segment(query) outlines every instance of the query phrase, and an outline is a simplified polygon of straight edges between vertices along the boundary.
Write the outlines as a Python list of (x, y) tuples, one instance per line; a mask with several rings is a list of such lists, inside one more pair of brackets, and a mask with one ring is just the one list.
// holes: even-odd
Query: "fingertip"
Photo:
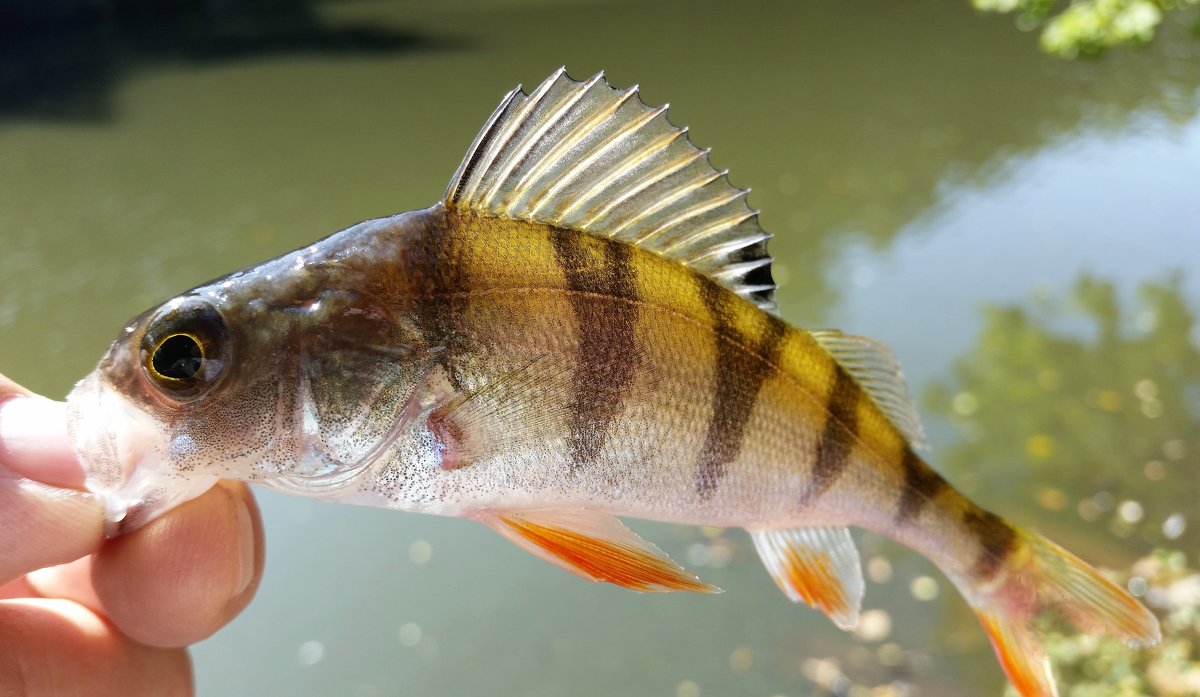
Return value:
[(0, 585), (32, 570), (73, 560), (92, 552), (102, 541), (102, 510), (95, 498), (70, 489), (81, 488), (84, 480), (83, 471), (76, 459), (67, 434), (66, 404), (37, 396), (0, 374)]
[(85, 474), (76, 456), (67, 431), (67, 406), (65, 402), (54, 401), (24, 392), (0, 394), (0, 465), (23, 477), (57, 487), (83, 489)]
[(92, 573), (94, 557), (89, 555), (64, 564), (38, 569), (26, 575), (24, 581), (34, 596), (67, 599), (77, 603), (99, 614), (104, 614), (104, 610), (92, 584)]
[(141, 696), (188, 697), (194, 692), (190, 660), (186, 652), (178, 649), (161, 649), (140, 645), (123, 636), (95, 613), (71, 601), (58, 599), (0, 600), (0, 693), (40, 697), (83, 694), (81, 685), (89, 697), (137, 697)]
[(242, 611), (257, 590), (264, 557), (261, 518), (249, 489), (241, 483), (222, 482), (201, 496), (186, 503), (140, 529), (109, 541), (96, 556), (91, 579), (98, 597), (109, 617), (121, 630), (142, 643), (163, 647), (185, 646), (208, 637)]
[(0, 374), (0, 402), (12, 396), (33, 396), (32, 392), (1, 373)]
[(0, 585), (38, 568), (69, 562), (91, 553), (97, 549), (103, 540), (103, 510), (95, 498), (78, 492), (56, 488), (22, 478), (16, 478), (0, 469)]
[(220, 481), (217, 486), (227, 489), (241, 505), (235, 506), (237, 535), (242, 542), (237, 548), (235, 593), (229, 600), (237, 606), (231, 617), (239, 613), (252, 599), (259, 585), (265, 560), (265, 539), (260, 511), (252, 491), (244, 482), (234, 481)]
[(26, 577), (21, 577), (0, 586), (0, 600), (19, 598), (27, 598), (37, 596), (37, 590), (29, 584)]

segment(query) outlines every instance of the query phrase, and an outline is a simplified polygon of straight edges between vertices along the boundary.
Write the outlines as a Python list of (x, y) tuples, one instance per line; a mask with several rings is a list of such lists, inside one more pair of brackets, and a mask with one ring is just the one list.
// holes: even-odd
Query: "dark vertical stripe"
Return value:
[(1017, 541), (1016, 531), (1000, 517), (983, 509), (975, 508), (964, 513), (964, 522), (977, 537), (982, 549), (972, 571), (973, 576), (978, 579), (989, 579), (995, 576), (1015, 548)]
[(898, 525), (908, 524), (916, 520), (925, 506), (938, 496), (947, 485), (946, 481), (915, 454), (906, 443), (901, 463), (905, 478), (905, 482), (895, 519)]
[(801, 496), (800, 505), (806, 505), (817, 498), (830, 488), (847, 468), (857, 434), (857, 413), (859, 402), (863, 395), (861, 388), (843, 368), (835, 363), (834, 368), (834, 378), (828, 399), (826, 421), (818, 440), (810, 484)]
[(747, 356), (741, 346), (754, 345), (734, 327), (731, 319), (732, 303), (741, 302), (736, 295), (706, 278), (698, 277), (700, 296), (712, 316), (716, 343), (715, 385), (711, 405), (711, 416), (696, 467), (695, 488), (701, 497), (707, 498), (716, 490), (729, 465), (741, 451), (745, 430), (766, 379), (775, 370), (786, 329), (782, 321), (768, 315), (769, 326), (756, 349), (758, 356)]
[(572, 308), (578, 327), (573, 377), (572, 426), (570, 437), (573, 468), (577, 470), (590, 466), (602, 451), (613, 424), (620, 414), (624, 400), (633, 383), (638, 368), (636, 334), (638, 318), (636, 272), (633, 263), (633, 248), (626, 244), (567, 230), (554, 230), (550, 233), (557, 260), (564, 274)]
[(430, 227), (420, 238), (424, 242), (413, 250), (415, 258), (407, 266), (421, 273), (427, 299), (417, 304), (414, 320), (424, 340), (432, 347), (441, 347), (436, 360), (444, 368), (452, 386), (457, 390), (462, 386), (462, 377), (458, 364), (465, 351), (465, 332), (462, 325), (468, 298), (462, 291), (470, 290), (470, 280), (463, 247), (465, 235), (471, 233), (462, 226), (469, 218), (451, 212), (447, 212), (435, 218)]

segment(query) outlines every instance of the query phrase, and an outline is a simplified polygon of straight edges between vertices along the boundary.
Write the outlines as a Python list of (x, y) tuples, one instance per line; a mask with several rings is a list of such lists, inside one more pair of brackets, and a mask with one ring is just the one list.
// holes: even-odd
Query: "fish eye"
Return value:
[(174, 334), (163, 340), (154, 351), (151, 357), (151, 365), (155, 372), (163, 378), (177, 380), (187, 380), (197, 376), (204, 364), (204, 353), (202, 345), (196, 337), (186, 334)]
[(229, 353), (228, 328), (218, 310), (205, 300), (193, 297), (167, 306), (148, 323), (141, 342), (142, 365), (145, 374), (163, 394), (173, 399), (188, 401), (207, 393), (218, 383), (228, 363)]

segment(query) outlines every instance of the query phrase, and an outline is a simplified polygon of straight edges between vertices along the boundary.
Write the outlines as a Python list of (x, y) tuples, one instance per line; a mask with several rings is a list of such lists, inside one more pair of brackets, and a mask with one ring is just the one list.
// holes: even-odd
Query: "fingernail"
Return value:
[(231, 487), (227, 487), (227, 491), (234, 499), (235, 503), (234, 508), (235, 522), (238, 542), (236, 566), (236, 580), (234, 588), (234, 595), (241, 595), (254, 582), (256, 567), (255, 561), (256, 555), (255, 546), (256, 542), (252, 516), (245, 495)]
[(67, 433), (67, 404), (39, 397), (18, 396), (0, 402), (0, 464), (21, 476), (54, 486), (70, 488), (83, 488), (84, 474), (76, 458)]

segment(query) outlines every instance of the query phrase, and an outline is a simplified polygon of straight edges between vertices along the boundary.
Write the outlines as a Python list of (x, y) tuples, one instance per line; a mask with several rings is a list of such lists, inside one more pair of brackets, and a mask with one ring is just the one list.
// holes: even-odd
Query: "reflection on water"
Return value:
[(1133, 650), (1114, 642), (1052, 632), (1048, 647), (1066, 681), (1088, 694), (1110, 694), (1117, 684), (1125, 685), (1126, 695), (1193, 695), (1200, 682), (1200, 655), (1193, 650), (1200, 604), (1200, 576), (1186, 567), (1200, 563), (1196, 503), (1200, 496), (1200, 329), (1192, 299), (1183, 297), (1184, 274), (1172, 271), (1163, 280), (1141, 283), (1133, 300), (1121, 298), (1113, 283), (1086, 275), (1078, 279), (1066, 298), (1039, 292), (1031, 304), (986, 306), (977, 344), (952, 364), (950, 377), (927, 386), (924, 401), (930, 412), (952, 422), (960, 437), (940, 454), (944, 470), (966, 493), (1005, 502), (1005, 513), (1036, 527), (1077, 554), (1126, 569), (1139, 551), (1161, 548), (1154, 556), (1139, 560), (1122, 582), (1163, 614), (1164, 643), (1151, 649)]
[(1074, 549), (1084, 552), (1089, 539), (1100, 548), (1113, 547), (1095, 534), (1102, 526), (1126, 541), (1126, 555), (1166, 542), (1194, 549), (1200, 541), (1200, 521), (1194, 520), (1200, 489), (1200, 379), (1200, 326), (1182, 293), (1182, 274), (1173, 274), (1164, 280), (1141, 285), (1136, 302), (1123, 302), (1110, 282), (1086, 276), (1078, 280), (1068, 298), (1040, 297), (1033, 307), (988, 306), (977, 345), (953, 366), (953, 378), (929, 386), (926, 402), (932, 411), (953, 420), (961, 438), (941, 454), (942, 465), (968, 493), (987, 488), (1010, 502), (1013, 509)]
[(1143, 0), (1116, 2), (1101, 0), (1079, 0), (1066, 4), (1033, 0), (973, 0), (973, 4), (981, 10), (1016, 14), (1016, 25), (1024, 30), (1042, 28), (1039, 44), (1045, 50), (1065, 57), (1094, 56), (1114, 47), (1140, 47), (1154, 38), (1165, 18), (1166, 30), (1198, 32), (1200, 25), (1191, 11), (1197, 3), (1193, 0), (1178, 2), (1159, 3)]
[[(1047, 639), (1047, 652), (1055, 662), (1064, 683), (1072, 686), (1072, 694), (1102, 697), (1115, 694), (1142, 697), (1190, 697), (1200, 692), (1200, 575), (1186, 552), (1161, 550), (1138, 561), (1129, 573), (1118, 573), (1116, 579), (1156, 609), (1161, 621), (1163, 641), (1151, 649), (1130, 649), (1116, 641), (1102, 640), (1086, 635), (1066, 635), (1050, 630)], [(1010, 687), (1006, 696), (1017, 697)]]
[(90, 120), (113, 117), (111, 95), (122, 79), (166, 65), (199, 65), (300, 54), (343, 56), (433, 49), (447, 43), (419, 33), (367, 24), (344, 23), (334, 26), (323, 20), (311, 0), (248, 0), (237, 2), (119, 4), (122, 13), (109, 17), (98, 7), (90, 7), (85, 3), (48, 3), (44, 6), (0, 4), (0, 118)]
[[(895, 346), (916, 389), (931, 396), (933, 460), (993, 509), (1047, 529), (1090, 558), (1123, 566), (1155, 541), (1174, 510), (1187, 516), (1178, 544), (1196, 545), (1186, 489), (1196, 483), (1194, 318), (1197, 278), (1168, 276), (1198, 251), (1200, 157), (1196, 45), (1167, 42), (1097, 63), (1067, 63), (1043, 55), (1004, 18), (981, 18), (964, 2), (580, 3), (523, 2), (355, 2), (306, 5), (277, 26), (260, 15), (243, 24), (243, 50), (213, 54), (206, 19), (190, 20), (177, 53), (135, 28), (77, 29), (70, 40), (0, 63), (0, 370), (43, 392), (64, 395), (130, 315), (186, 287), (308, 242), (360, 219), (431, 204), (496, 100), (516, 82), (535, 83), (562, 63), (577, 76), (605, 67), (615, 85), (642, 84), (648, 103), (673, 102), (672, 116), (752, 193), (786, 280), (779, 299), (786, 318), (880, 336)], [(261, 596), (241, 619), (195, 651), (201, 695), (379, 695), (784, 695), (842, 694), (853, 684), (909, 686), (909, 695), (999, 694), (1001, 677), (977, 625), (944, 580), (924, 561), (864, 535), (870, 617), (859, 636), (841, 633), (816, 613), (793, 607), (774, 588), (742, 534), (638, 524), (640, 530), (728, 593), (717, 597), (646, 597), (581, 582), (526, 556), (472, 523), (262, 495), (271, 549)], [(379, 50), (329, 53), (353, 27), (395, 40)], [(1080, 314), (1065, 290), (1088, 268), (1095, 278), (1079, 297), (1092, 303)], [(1109, 529), (1125, 501), (1137, 501), (1142, 518)], [(34, 78), (5, 69), (49, 63), (66, 66)], [(1037, 382), (1047, 368), (1060, 374), (1052, 391)], [(1095, 504), (1094, 521), (1079, 517), (1081, 499)], [(1147, 295), (1135, 299), (1129, 289), (1149, 278)], [(1046, 287), (1053, 302), (1029, 304)]]

